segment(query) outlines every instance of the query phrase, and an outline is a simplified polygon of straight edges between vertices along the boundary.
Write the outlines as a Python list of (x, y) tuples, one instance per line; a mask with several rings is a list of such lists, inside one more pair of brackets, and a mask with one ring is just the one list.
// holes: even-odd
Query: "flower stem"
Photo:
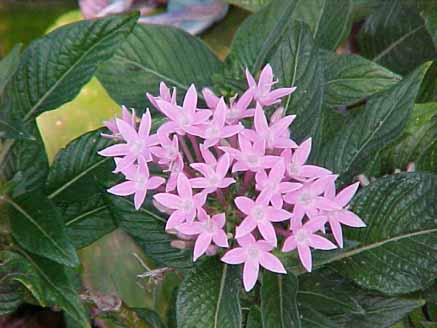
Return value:
[(225, 206), (225, 200), (224, 195), (221, 189), (217, 189), (216, 191), (216, 195), (219, 202), (224, 206)]
[(284, 229), (279, 227), (276, 227), (274, 228), (277, 235), (280, 235), (284, 237), (288, 237), (290, 235), (290, 231)]
[(202, 155), (200, 151), (199, 145), (195, 136), (193, 135), (188, 135), (188, 137), (191, 143), (195, 153), (196, 159), (199, 162), (203, 162)]
[(183, 136), (179, 136), (179, 141), (182, 147), (184, 153), (186, 157), (190, 164), (194, 162), (194, 160), (191, 153), (189, 148)]
[(239, 194), (241, 195), (245, 193), (247, 190), (254, 177), (254, 172), (250, 171), (246, 171), (244, 175), (243, 182), (239, 190)]

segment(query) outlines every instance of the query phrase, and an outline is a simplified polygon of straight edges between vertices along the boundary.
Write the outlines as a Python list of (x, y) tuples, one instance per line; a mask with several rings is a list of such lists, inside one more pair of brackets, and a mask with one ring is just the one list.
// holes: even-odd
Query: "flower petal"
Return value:
[(247, 292), (251, 290), (255, 285), (258, 277), (259, 271), (259, 265), (257, 262), (251, 261), (246, 261), (244, 265), (243, 272), (243, 283), (244, 287)]
[(203, 233), (197, 237), (194, 248), (193, 261), (196, 261), (199, 257), (205, 253), (211, 243), (213, 237), (209, 234)]
[(127, 181), (123, 182), (114, 186), (107, 190), (109, 193), (120, 196), (127, 196), (135, 193), (135, 182), (131, 181)]
[(224, 262), (230, 264), (240, 264), (246, 261), (247, 255), (245, 250), (241, 247), (237, 247), (226, 252), (222, 258), (220, 259)]
[(242, 196), (235, 198), (235, 200), (234, 201), (238, 209), (244, 213), (244, 214), (249, 215), (251, 210), (254, 205), (255, 202), (251, 199), (247, 197)]
[(336, 245), (327, 239), (315, 234), (314, 234), (309, 237), (308, 242), (309, 246), (310, 246), (316, 249), (327, 250), (331, 250), (337, 248)]
[(273, 272), (286, 274), (287, 273), (283, 265), (279, 259), (275, 256), (270, 253), (266, 252), (263, 252), (260, 257), (259, 262), (260, 260), (260, 265), (264, 267), (266, 269)]
[(299, 244), (297, 246), (299, 258), (302, 264), (307, 271), (310, 272), (312, 271), (312, 260), (311, 251), (309, 247), (308, 246)]
[(168, 208), (173, 209), (179, 209), (181, 206), (181, 199), (180, 197), (173, 194), (167, 193), (160, 193), (153, 196), (155, 200), (159, 202), (162, 205)]

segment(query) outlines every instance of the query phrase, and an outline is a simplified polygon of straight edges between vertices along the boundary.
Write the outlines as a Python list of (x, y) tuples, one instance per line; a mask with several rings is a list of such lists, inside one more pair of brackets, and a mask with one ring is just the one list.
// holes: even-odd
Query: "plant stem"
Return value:
[(225, 200), (224, 195), (221, 189), (217, 189), (216, 191), (216, 195), (219, 202), (224, 206), (225, 206)]
[(239, 190), (239, 194), (241, 195), (245, 193), (247, 190), (254, 177), (254, 172), (248, 171), (246, 171), (244, 175), (243, 182)]
[(195, 136), (193, 135), (188, 135), (188, 137), (191, 143), (195, 153), (196, 159), (199, 162), (203, 162), (203, 158), (200, 150), (199, 145)]
[(178, 136), (180, 144), (181, 144), (183, 151), (189, 162), (189, 163), (193, 163), (194, 161), (194, 160), (187, 144), (183, 136)]

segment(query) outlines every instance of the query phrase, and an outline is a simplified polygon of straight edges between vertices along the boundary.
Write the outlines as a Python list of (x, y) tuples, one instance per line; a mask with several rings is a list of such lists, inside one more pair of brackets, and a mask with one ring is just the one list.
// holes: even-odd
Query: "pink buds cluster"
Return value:
[[(342, 225), (361, 227), (366, 226), (359, 217), (346, 208), (358, 188), (358, 184), (353, 184), (336, 193), (335, 182), (337, 176), (325, 168), (306, 163), (311, 152), (311, 138), (298, 145), (291, 137), (289, 128), (295, 118), (294, 114), (284, 116), (284, 110), (280, 105), (283, 98), (288, 97), (295, 91), (295, 87), (272, 89), (275, 83), (271, 66), (267, 64), (262, 71), (258, 81), (246, 70), (248, 89), (239, 97), (235, 96), (228, 101), (215, 95), (209, 88), (202, 91), (207, 108), (198, 108), (198, 92), (193, 84), (187, 91), (182, 104), (177, 104), (175, 89), (171, 90), (162, 82), (159, 96), (146, 95), (154, 107), (168, 119), (160, 126), (155, 134), (151, 134), (152, 117), (148, 109), (140, 121), (124, 107), (121, 119), (116, 119), (105, 124), (112, 134), (103, 136), (115, 139), (119, 142), (99, 152), (100, 155), (114, 157), (116, 167), (114, 172), (123, 174), (127, 180), (107, 190), (112, 194), (123, 196), (134, 195), (134, 204), (136, 209), (141, 207), (149, 190), (155, 190), (153, 198), (156, 207), (169, 215), (166, 230), (171, 233), (175, 233), (181, 238), (194, 241), (194, 262), (203, 254), (216, 254), (220, 248), (232, 248), (225, 252), (221, 259), (228, 264), (244, 264), (243, 280), (246, 291), (251, 290), (256, 283), (260, 266), (277, 273), (286, 273), (284, 266), (272, 251), (279, 246), (283, 253), (297, 250), (299, 258), (306, 270), (311, 271), (312, 267), (311, 249), (328, 250), (343, 246)], [(153, 165), (162, 171), (162, 176), (150, 176), (149, 165)], [(338, 246), (325, 237), (328, 226)], [(272, 112), (268, 121), (267, 112)]]

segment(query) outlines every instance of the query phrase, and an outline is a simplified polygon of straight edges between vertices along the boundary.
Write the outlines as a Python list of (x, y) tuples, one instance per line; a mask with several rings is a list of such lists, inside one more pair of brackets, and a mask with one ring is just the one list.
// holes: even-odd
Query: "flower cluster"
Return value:
[[(311, 138), (297, 145), (290, 136), (290, 126), (295, 119), (294, 115), (284, 115), (284, 110), (280, 105), (283, 98), (291, 95), (296, 88), (273, 88), (274, 84), (272, 68), (268, 65), (262, 70), (258, 81), (246, 70), (248, 89), (239, 97), (235, 96), (227, 102), (223, 97), (218, 97), (209, 89), (202, 90), (202, 96), (208, 108), (198, 108), (198, 92), (193, 84), (187, 91), (181, 106), (176, 100), (176, 89), (171, 90), (162, 82), (159, 96), (146, 95), (149, 100), (168, 120), (158, 128), (156, 134), (151, 134), (152, 119), (148, 109), (139, 121), (134, 114), (123, 108), (122, 118), (105, 123), (112, 135), (104, 135), (120, 142), (101, 151), (99, 155), (114, 157), (116, 165), (115, 172), (123, 174), (127, 180), (107, 190), (113, 194), (123, 196), (134, 195), (135, 209), (141, 208), (148, 190), (155, 190), (154, 203), (159, 210), (169, 214), (166, 230), (194, 244), (194, 261), (204, 254), (216, 254), (220, 248), (229, 248), (220, 259), (229, 264), (244, 264), (243, 281), (246, 290), (251, 290), (256, 283), (260, 266), (277, 273), (286, 273), (284, 266), (272, 252), (276, 247), (285, 252), (296, 250), (305, 270), (312, 271), (311, 249), (328, 250), (343, 246), (342, 226), (363, 227), (365, 223), (346, 207), (358, 189), (358, 184), (353, 184), (336, 193), (335, 182), (337, 176), (325, 168), (306, 163), (311, 152)], [(153, 165), (161, 170), (163, 176), (150, 176), (149, 165)], [(335, 240), (336, 244), (325, 237), (328, 226)], [(268, 121), (267, 114), (272, 113)]]

